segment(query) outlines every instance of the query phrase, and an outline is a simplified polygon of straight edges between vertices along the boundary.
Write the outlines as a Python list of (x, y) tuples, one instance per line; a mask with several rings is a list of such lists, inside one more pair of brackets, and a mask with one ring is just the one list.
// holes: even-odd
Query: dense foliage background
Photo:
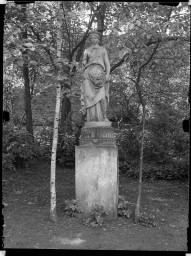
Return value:
[[(84, 49), (89, 46), (87, 36), (89, 29), (98, 29), (102, 36), (101, 44), (107, 49), (111, 65), (110, 98), (110, 106), (108, 110), (108, 118), (113, 122), (119, 153), (119, 166), (121, 171), (125, 172), (128, 176), (137, 177), (138, 173), (142, 119), (142, 106), (140, 100), (140, 94), (144, 101), (146, 108), (143, 171), (143, 178), (170, 179), (185, 179), (188, 175), (188, 159), (189, 135), (183, 132), (181, 121), (189, 116), (188, 96), (190, 65), (189, 53), (190, 45), (189, 9), (186, 3), (181, 3), (176, 7), (162, 5), (158, 3), (116, 2), (93, 2), (63, 1), (62, 48), (62, 73), (59, 78), (62, 84), (62, 104), (61, 108), (57, 162), (64, 166), (74, 167), (75, 161), (74, 157), (75, 147), (79, 142), (80, 130), (83, 125), (84, 117), (80, 111), (81, 62)], [(56, 94), (56, 84), (58, 80), (58, 65), (56, 55), (56, 29), (57, 7), (56, 2), (45, 2), (37, 1), (33, 4), (27, 4), (17, 5), (13, 2), (7, 2), (4, 29), (4, 73), (3, 108), (11, 113), (11, 122), (3, 124), (3, 167), (10, 169), (22, 167), (32, 159), (41, 157), (50, 159), (51, 151)]]

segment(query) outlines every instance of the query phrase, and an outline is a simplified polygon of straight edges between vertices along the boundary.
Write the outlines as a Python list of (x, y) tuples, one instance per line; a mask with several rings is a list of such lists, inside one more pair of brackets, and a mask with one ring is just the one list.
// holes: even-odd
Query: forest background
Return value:
[(107, 116), (114, 126), (119, 153), (119, 170), (132, 177), (138, 177), (138, 170), (142, 129), (143, 104), (145, 108), (145, 125), (143, 159), (143, 178), (160, 179), (187, 179), (188, 175), (189, 135), (182, 130), (182, 120), (189, 117), (188, 91), (189, 87), (190, 61), (190, 18), (187, 3), (181, 3), (176, 7), (162, 5), (158, 3), (116, 2), (93, 2), (63, 1), (62, 40), (62, 51), (61, 62), (58, 63), (56, 54), (57, 38), (56, 24), (57, 20), (57, 3), (36, 1), (35, 3), (18, 5), (13, 2), (7, 2), (6, 9), (4, 31), (4, 64), (3, 109), (10, 111), (11, 121), (3, 124), (3, 169), (13, 169), (25, 166), (37, 158), (50, 159), (51, 155), (55, 105), (56, 101), (56, 84), (61, 82), (62, 94), (57, 155), (57, 165), (74, 167), (75, 161), (75, 145), (79, 144), (80, 132), (84, 122), (84, 117), (80, 109), (80, 87), (82, 80), (82, 68), (81, 63), (84, 49), (89, 46), (88, 33), (91, 29), (97, 29), (101, 34), (101, 44), (107, 49), (111, 65), (110, 100)]

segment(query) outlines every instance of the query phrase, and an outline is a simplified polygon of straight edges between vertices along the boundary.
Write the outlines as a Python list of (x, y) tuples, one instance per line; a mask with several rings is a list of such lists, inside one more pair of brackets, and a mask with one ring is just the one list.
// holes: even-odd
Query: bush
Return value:
[(28, 132), (22, 129), (20, 129), (14, 126), (10, 126), (4, 125), (3, 128), (3, 168), (11, 170), (17, 168), (21, 167), (21, 168), (25, 167), (27, 163), (35, 157), (39, 157), (42, 156), (43, 152), (42, 148), (36, 143), (38, 142), (34, 142), (33, 139), (32, 135)]
[(125, 200), (123, 196), (119, 196), (118, 207), (118, 216), (126, 218), (130, 219), (129, 218), (131, 217), (132, 212), (131, 208), (130, 210), (132, 204), (129, 202)]
[(156, 216), (154, 214), (150, 213), (150, 214), (146, 212), (145, 212), (141, 213), (141, 214), (139, 218), (139, 221), (140, 225), (148, 227), (157, 227), (158, 225), (157, 221), (156, 220)]
[(2, 164), (3, 170), (14, 170), (15, 172), (16, 168), (14, 162), (14, 158), (13, 154), (9, 153), (3, 153), (2, 158)]
[(34, 136), (36, 141), (37, 141), (40, 147), (43, 148), (44, 152), (44, 157), (49, 157), (50, 159), (51, 155), (52, 148), (53, 132), (53, 128), (51, 127), (45, 126), (38, 131), (37, 130)]
[(81, 210), (78, 204), (78, 200), (73, 199), (71, 200), (65, 200), (64, 202), (64, 206), (61, 207), (62, 212), (63, 211), (66, 216), (71, 217), (76, 217), (79, 212), (80, 214)]
[[(183, 161), (177, 160), (171, 161), (170, 160), (168, 164), (158, 164), (154, 162), (147, 163), (143, 162), (143, 179), (165, 180), (184, 180), (188, 179), (188, 160), (186, 159), (181, 160)], [(139, 176), (139, 166), (134, 166), (128, 167), (131, 165), (125, 161), (121, 163), (119, 163), (119, 169), (128, 177), (134, 178), (138, 178)]]
[(137, 130), (137, 126), (136, 128), (128, 127), (130, 128), (119, 129), (115, 129), (116, 145), (117, 143), (119, 155), (119, 160), (122, 161), (126, 160), (126, 159), (130, 160), (134, 159), (134, 160), (138, 158), (139, 156), (139, 131)]
[[(59, 134), (58, 142), (57, 147), (57, 163), (65, 167), (73, 167), (75, 164), (75, 150), (76, 138), (75, 134), (71, 134), (68, 133), (64, 134)], [(52, 146), (53, 134), (53, 128), (49, 127), (44, 127), (39, 131), (35, 132), (35, 137), (38, 142), (45, 152), (45, 156), (51, 157)]]
[(75, 145), (76, 137), (74, 134), (70, 134), (66, 133), (66, 134), (62, 136), (62, 140), (61, 142), (58, 146), (57, 158), (57, 162), (65, 167), (73, 167), (75, 164)]
[(88, 226), (95, 227), (99, 227), (103, 226), (103, 219), (104, 221), (103, 217), (107, 215), (109, 215), (105, 211), (103, 206), (95, 205), (96, 206), (92, 207), (91, 211), (90, 216), (89, 218), (83, 220), (83, 224)]
[(123, 173), (125, 173), (128, 177), (132, 177), (137, 178), (139, 174), (138, 165), (137, 165), (139, 162), (137, 159), (136, 163), (133, 161), (130, 162), (130, 161), (123, 160), (125, 161), (120, 161), (119, 164), (119, 170)]

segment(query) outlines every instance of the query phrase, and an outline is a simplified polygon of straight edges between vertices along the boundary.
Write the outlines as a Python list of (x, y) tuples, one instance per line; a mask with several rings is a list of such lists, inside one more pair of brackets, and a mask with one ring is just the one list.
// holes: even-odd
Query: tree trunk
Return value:
[(152, 53), (149, 57), (146, 62), (141, 65), (138, 72), (136, 81), (135, 82), (136, 89), (139, 96), (139, 99), (141, 104), (143, 108), (142, 121), (142, 131), (141, 144), (140, 157), (140, 161), (139, 180), (139, 190), (138, 194), (137, 203), (135, 209), (135, 222), (137, 223), (139, 221), (140, 215), (141, 193), (142, 195), (142, 176), (143, 162), (143, 158), (144, 140), (145, 122), (145, 107), (146, 105), (144, 97), (143, 97), (141, 89), (139, 85), (140, 80), (142, 71), (144, 67), (146, 67), (151, 60), (155, 54), (159, 45), (159, 39), (158, 39), (155, 47)]
[(139, 221), (140, 213), (141, 200), (142, 188), (142, 178), (143, 162), (143, 155), (144, 143), (144, 139), (145, 123), (145, 106), (146, 105), (142, 104), (143, 109), (142, 120), (142, 131), (140, 151), (140, 161), (139, 178), (139, 188), (137, 201), (135, 209), (135, 223), (137, 223)]
[(104, 28), (104, 23), (106, 8), (106, 4), (108, 3), (100, 3), (100, 4), (97, 8), (97, 29), (100, 33), (100, 45), (102, 45), (102, 41)]
[[(28, 61), (27, 50), (24, 50), (22, 53), (22, 57), (24, 62), (22, 70), (23, 74), (24, 84), (24, 106), (26, 117), (26, 129), (33, 137), (33, 126), (32, 115), (31, 102), (30, 85), (29, 74)], [(26, 21), (26, 4), (22, 4), (21, 7), (21, 11), (23, 15), (22, 14), (21, 20), (24, 24)], [(25, 28), (24, 27), (22, 33), (21, 31), (21, 36), (23, 40), (27, 39), (27, 29)], [(34, 140), (34, 137), (33, 138)]]
[[(55, 111), (54, 124), (53, 141), (52, 145), (51, 162), (51, 169), (50, 186), (51, 200), (50, 217), (51, 221), (56, 222), (57, 222), (56, 202), (56, 187), (55, 183), (56, 175), (56, 157), (57, 151), (58, 133), (59, 119), (60, 115), (61, 95), (61, 84), (58, 79), (58, 85), (57, 83), (56, 90), (56, 104)], [(61, 32), (62, 18), (61, 5), (62, 1), (58, 1), (58, 11), (57, 30), (57, 54), (58, 62), (61, 58), (61, 51), (62, 43)], [(59, 78), (60, 73), (60, 69), (61, 67), (59, 66), (58, 78)]]
[(61, 93), (61, 86), (59, 85), (57, 85), (56, 90), (57, 90), (56, 95), (56, 105), (55, 109), (54, 126), (53, 141), (52, 145), (51, 162), (51, 170), (50, 185), (51, 201), (50, 218), (53, 222), (57, 222), (56, 202), (56, 186), (55, 182), (56, 176), (56, 157), (57, 151), (58, 133), (59, 115), (60, 111)]
[(71, 108), (71, 102), (69, 98), (65, 95), (64, 94), (62, 99), (61, 114), (61, 122), (60, 126), (61, 130), (61, 133), (65, 133), (66, 131), (66, 122), (69, 112), (70, 114)]
[(24, 103), (25, 107), (26, 121), (26, 129), (33, 137), (33, 127), (32, 116), (31, 101), (30, 88), (29, 81), (28, 64), (25, 62), (23, 65), (23, 69), (24, 85)]

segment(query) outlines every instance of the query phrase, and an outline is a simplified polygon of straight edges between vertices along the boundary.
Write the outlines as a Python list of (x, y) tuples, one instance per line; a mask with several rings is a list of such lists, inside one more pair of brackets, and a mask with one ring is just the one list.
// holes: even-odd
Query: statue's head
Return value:
[(94, 30), (92, 30), (89, 34), (89, 40), (91, 41), (92, 36), (93, 37), (97, 37), (99, 42), (100, 38), (100, 33), (98, 31)]

